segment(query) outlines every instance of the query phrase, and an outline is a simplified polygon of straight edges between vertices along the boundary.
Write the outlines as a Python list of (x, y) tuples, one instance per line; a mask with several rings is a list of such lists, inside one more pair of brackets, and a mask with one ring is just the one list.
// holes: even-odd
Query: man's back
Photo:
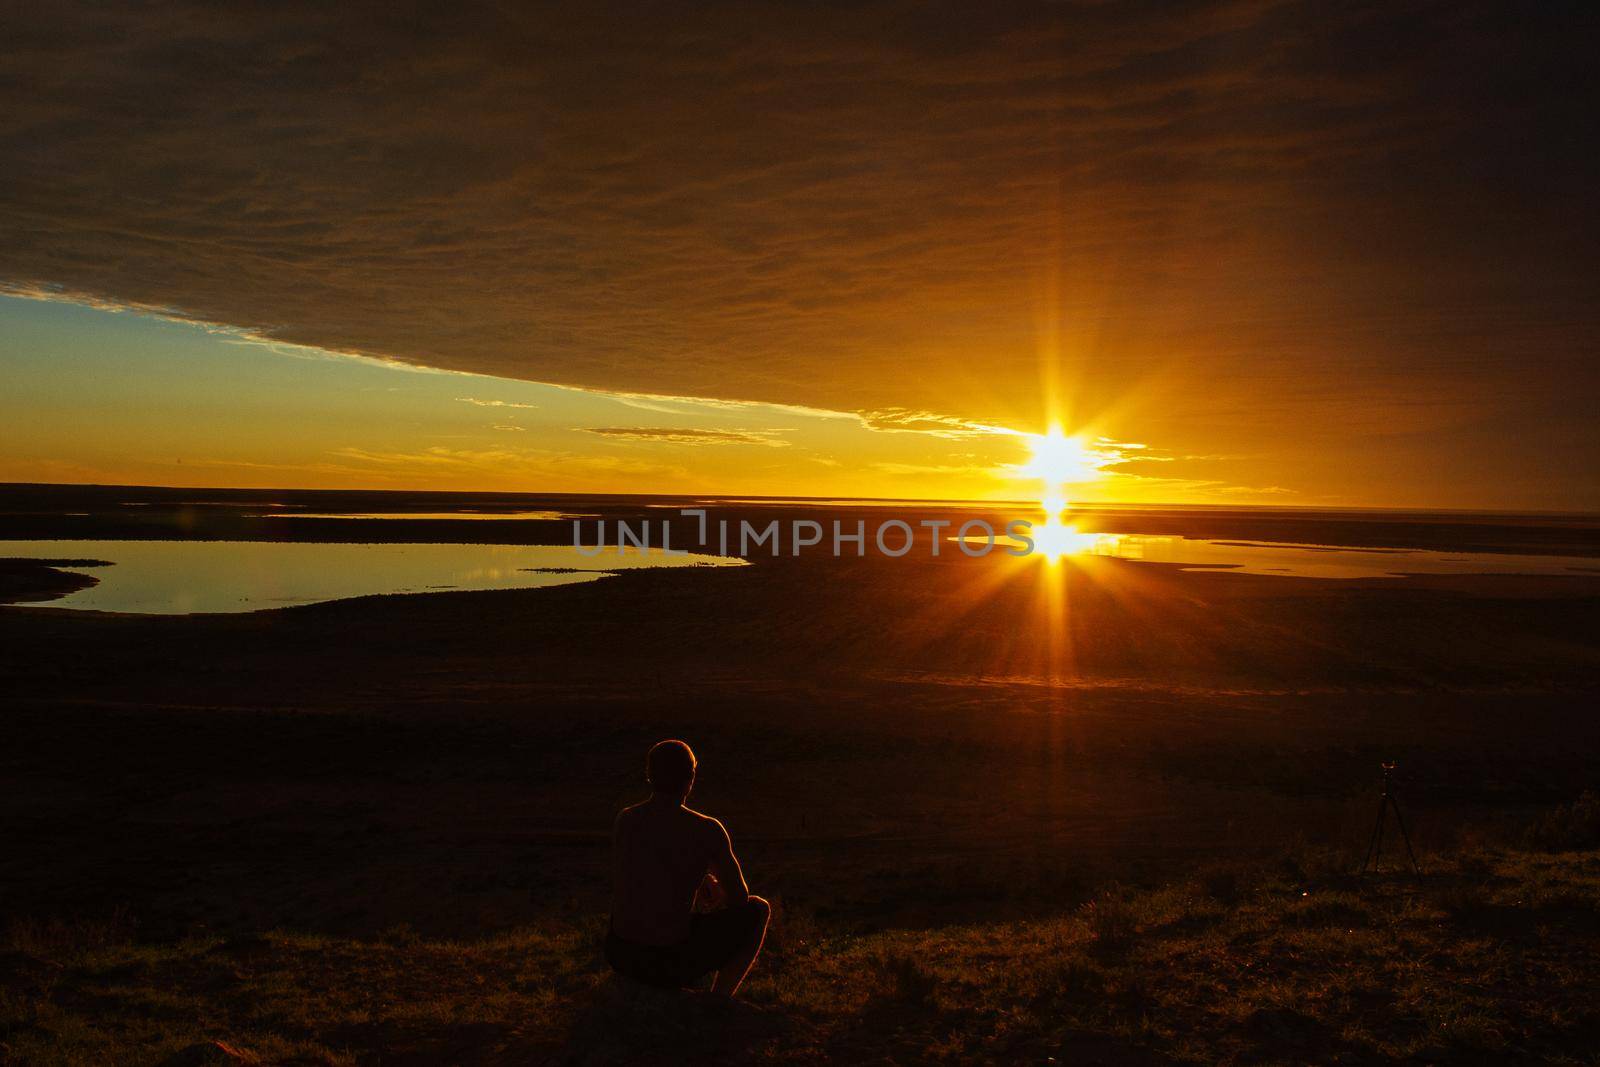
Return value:
[(665, 946), (681, 942), (688, 938), (695, 894), (708, 870), (720, 852), (719, 844), (727, 839), (719, 822), (683, 806), (652, 799), (625, 809), (617, 817), (614, 828), (615, 866), (612, 927), (617, 935), (638, 944)]
[[(759, 955), (771, 909), (767, 901), (751, 894), (725, 828), (716, 820), (686, 807), (698, 763), (687, 743), (669, 738), (652, 747), (645, 762), (652, 798), (622, 811), (616, 818), (613, 834), (614, 880), (611, 927), (605, 942), (606, 960), (617, 973), (646, 984), (683, 989), (713, 974), (712, 992), (732, 997)], [(696, 895), (704, 883), (706, 914), (695, 914)]]

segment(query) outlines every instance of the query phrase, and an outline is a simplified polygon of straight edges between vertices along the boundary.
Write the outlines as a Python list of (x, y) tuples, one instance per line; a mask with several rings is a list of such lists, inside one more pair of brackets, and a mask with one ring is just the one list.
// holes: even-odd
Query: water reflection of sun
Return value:
[(1064, 520), (1060, 512), (1053, 515), (1047, 513), (1045, 520), (1034, 525), (1030, 535), (1034, 542), (1034, 552), (1052, 565), (1066, 556), (1085, 554), (1101, 554), (1096, 551), (1111, 535), (1083, 532)]
[(962, 534), (955, 538), (1006, 549), (998, 554), (975, 552), (994, 562), (988, 566), (952, 568), (958, 588), (937, 600), (943, 617), (929, 629), (936, 632), (961, 625), (970, 617), (980, 617), (997, 598), (1019, 612), (1024, 638), (1000, 640), (994, 644), (992, 671), (1060, 682), (1075, 674), (1076, 603), (1116, 604), (1138, 616), (1144, 609), (1142, 592), (1153, 576), (1113, 565), (1104, 557), (1124, 557), (1138, 551), (1138, 536), (1085, 530), (1097, 523), (1086, 516), (1074, 516), (1066, 494), (1074, 487), (1098, 480), (1123, 457), (1123, 447), (1099, 437), (1091, 445), (1053, 426), (1049, 433), (1027, 437), (1032, 458), (1012, 469), (1016, 474), (1036, 480), (1038, 509), (1021, 516), (1029, 526), (1008, 522), (999, 537), (978, 539)]
[(1059, 426), (1051, 426), (1047, 433), (1030, 438), (1030, 459), (1020, 468), (1020, 472), (1042, 481), (1041, 507), (1045, 517), (1032, 526), (1033, 553), (1053, 565), (1065, 556), (1094, 551), (1104, 535), (1081, 532), (1066, 520), (1067, 504), (1064, 492), (1066, 486), (1092, 481), (1099, 478), (1107, 457), (1078, 437), (1066, 435)]

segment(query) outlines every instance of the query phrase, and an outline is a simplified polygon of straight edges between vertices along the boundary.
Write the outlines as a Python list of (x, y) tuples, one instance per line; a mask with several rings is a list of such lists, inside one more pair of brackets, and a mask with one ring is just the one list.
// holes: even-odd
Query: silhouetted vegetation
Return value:
[(1551, 850), (1567, 850), (1600, 847), (1600, 793), (1585, 791), (1579, 798), (1569, 804), (1559, 806), (1538, 820), (1528, 831), (1527, 839), (1529, 846)]
[[(781, 917), (742, 1005), (633, 986), (610, 975), (598, 955), (602, 919), (544, 924), (477, 941), (437, 941), (396, 929), (369, 940), (319, 937), (288, 932), (142, 943), (127, 916), (71, 926), (14, 922), (0, 958), (0, 1042), (7, 1063), (264, 1064), (662, 1062), (683, 1054), (713, 1062), (776, 1062), (829, 1057), (880, 1062), (1097, 1060), (1107, 1062), (1587, 1061), (1600, 1030), (1600, 852), (1545, 853), (1478, 848), (1465, 854), (1427, 856), (1427, 877), (1348, 875), (1347, 856), (1324, 853), (1278, 863), (1210, 867), (1188, 880), (1148, 888), (1106, 887), (1081, 906), (1031, 920), (852, 932), (792, 911)], [(1292, 875), (1309, 864), (1312, 880)]]

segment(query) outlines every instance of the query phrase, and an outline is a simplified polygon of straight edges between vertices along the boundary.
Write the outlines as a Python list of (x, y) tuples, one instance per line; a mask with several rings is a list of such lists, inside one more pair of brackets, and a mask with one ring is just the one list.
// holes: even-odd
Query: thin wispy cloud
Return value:
[(413, 450), (383, 450), (349, 446), (334, 450), (334, 456), (372, 469), (410, 472), (440, 469), (463, 473), (480, 473), (497, 477), (518, 476), (541, 480), (540, 484), (582, 484), (585, 478), (600, 474), (622, 474), (656, 477), (669, 481), (684, 479), (688, 472), (680, 465), (655, 461), (635, 456), (582, 454), (549, 450), (527, 450), (504, 448), (454, 448), (435, 446)]
[(777, 436), (786, 431), (778, 430), (730, 430), (666, 427), (585, 427), (582, 431), (615, 440), (622, 440), (696, 445), (709, 444), (737, 444), (785, 447), (790, 443)]
[(927, 411), (914, 411), (896, 408), (861, 412), (859, 416), (866, 427), (876, 431), (892, 433), (913, 433), (951, 439), (979, 436), (1014, 435), (1020, 431)]
[(457, 401), (480, 407), (525, 409), (537, 409), (539, 405), (522, 402), (515, 402), (496, 399), (484, 399), (472, 397), (457, 397)]

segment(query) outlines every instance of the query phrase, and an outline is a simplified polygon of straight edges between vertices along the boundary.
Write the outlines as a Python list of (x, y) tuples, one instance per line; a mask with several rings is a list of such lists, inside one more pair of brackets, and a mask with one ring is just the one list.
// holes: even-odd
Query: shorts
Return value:
[(691, 917), (691, 931), (686, 941), (670, 946), (654, 946), (630, 942), (609, 931), (605, 942), (605, 959), (616, 973), (645, 984), (670, 988), (684, 988), (694, 985), (707, 975), (718, 971), (747, 949), (766, 921), (766, 910), (762, 903), (752, 900), (742, 904), (706, 914), (696, 914)]

